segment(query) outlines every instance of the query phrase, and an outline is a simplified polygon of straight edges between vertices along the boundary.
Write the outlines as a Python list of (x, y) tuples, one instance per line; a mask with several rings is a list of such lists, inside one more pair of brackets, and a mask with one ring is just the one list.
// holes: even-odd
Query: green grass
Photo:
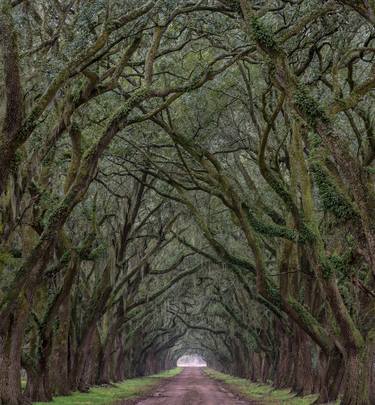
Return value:
[(109, 405), (119, 400), (133, 398), (141, 395), (151, 390), (164, 378), (173, 377), (181, 372), (181, 368), (175, 368), (152, 376), (139, 378), (129, 379), (112, 387), (95, 387), (91, 389), (89, 393), (84, 393), (76, 392), (69, 396), (57, 397), (51, 402), (47, 403), (43, 402), (39, 402), (35, 404), (42, 405), (54, 404), (57, 405)]
[(208, 376), (214, 379), (227, 384), (236, 391), (246, 397), (255, 401), (259, 401), (260, 404), (268, 405), (311, 405), (316, 398), (316, 395), (311, 395), (303, 397), (298, 397), (289, 390), (278, 390), (268, 385), (253, 383), (249, 380), (235, 377), (207, 368), (205, 372)]

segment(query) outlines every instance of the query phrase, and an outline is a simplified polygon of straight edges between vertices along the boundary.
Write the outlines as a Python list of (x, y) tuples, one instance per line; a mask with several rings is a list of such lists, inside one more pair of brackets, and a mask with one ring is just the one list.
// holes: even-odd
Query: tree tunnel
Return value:
[(181, 356), (195, 354), (205, 360), (208, 366), (238, 376), (292, 390), (299, 395), (317, 394), (317, 404), (340, 400), (342, 405), (369, 405), (375, 403), (375, 67), (375, 0), (283, 0), (122, 0), (102, 1), (0, 0), (0, 405), (17, 405), (50, 401), (55, 397), (175, 367)]

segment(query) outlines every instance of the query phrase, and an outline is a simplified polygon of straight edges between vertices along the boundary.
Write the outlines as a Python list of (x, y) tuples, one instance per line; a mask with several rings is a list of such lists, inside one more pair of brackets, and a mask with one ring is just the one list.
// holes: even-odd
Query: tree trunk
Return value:
[(48, 372), (48, 368), (43, 369), (38, 369), (27, 373), (28, 378), (26, 390), (26, 394), (29, 399), (33, 402), (48, 402), (52, 400), (52, 393), (50, 387), (49, 377)]
[(99, 334), (97, 329), (96, 322), (92, 322), (85, 332), (81, 342), (76, 351), (75, 358), (70, 380), (72, 390), (78, 390), (82, 392), (87, 392), (90, 386), (96, 383), (98, 362), (99, 358)]
[(320, 389), (318, 399), (313, 403), (318, 404), (322, 404), (331, 402), (336, 400), (339, 394), (342, 381), (342, 373), (343, 361), (341, 353), (337, 350), (330, 355), (328, 359), (322, 354), (323, 371), (321, 374), (321, 378)]
[(88, 355), (90, 350), (90, 346), (94, 333), (95, 325), (92, 325), (85, 335), (75, 354), (75, 358), (73, 367), (72, 372), (70, 378), (70, 385), (72, 390), (74, 391), (78, 389), (82, 389), (82, 381)]
[[(28, 377), (26, 391), (28, 397), (34, 402), (47, 402), (52, 400), (52, 392), (50, 384), (50, 371), (49, 367), (52, 348), (52, 332), (47, 335), (40, 338), (42, 339), (38, 343), (37, 354), (34, 367), (30, 367), (28, 371)], [(43, 331), (41, 335), (45, 335)]]
[(59, 329), (54, 338), (53, 351), (51, 369), (51, 385), (53, 388), (53, 393), (59, 395), (67, 395), (70, 393), (69, 372), (69, 341), (70, 319), (70, 296), (61, 306), (59, 310)]
[(354, 351), (350, 353), (345, 363), (345, 374), (344, 389), (341, 405), (370, 405), (370, 386), (371, 374), (370, 374), (372, 358), (369, 358), (369, 354), (367, 348), (365, 348), (360, 352)]
[(19, 306), (15, 314), (10, 316), (6, 325), (1, 325), (0, 338), (0, 405), (20, 405), (27, 404), (30, 402), (23, 396), (21, 385), (21, 364), (22, 342), (28, 314), (26, 301)]
[(286, 388), (287, 386), (286, 381), (286, 377), (288, 372), (289, 366), (288, 362), (289, 358), (289, 344), (288, 340), (290, 339), (281, 330), (279, 336), (280, 345), (279, 354), (276, 373), (273, 386), (276, 388)]
[(302, 396), (307, 395), (312, 393), (312, 369), (310, 349), (310, 345), (308, 340), (308, 336), (299, 328), (297, 326), (296, 331), (296, 340), (298, 340), (298, 351), (297, 355), (295, 359), (295, 364), (294, 383), (292, 387), (293, 391)]
[(8, 339), (1, 336), (0, 339), (0, 405), (20, 405), (25, 403), (22, 395), (21, 386), (21, 382), (20, 367), (18, 372), (18, 367), (17, 362), (13, 362), (12, 357), (11, 351), (9, 345)]
[(125, 372), (125, 352), (123, 343), (120, 336), (117, 340), (118, 340), (119, 349), (116, 354), (114, 366), (114, 371), (113, 380), (116, 382), (124, 380), (126, 375)]
[(314, 372), (312, 364), (312, 343), (307, 335), (300, 331), (303, 335), (302, 340), (303, 338), (303, 349), (301, 355), (301, 361), (302, 359), (301, 367), (301, 371), (303, 376), (302, 379), (302, 395), (308, 395), (313, 393), (314, 377)]
[(99, 354), (99, 361), (98, 376), (97, 380), (98, 384), (110, 384), (111, 380), (111, 373), (113, 356), (115, 352), (114, 348), (116, 339), (116, 331), (111, 327), (105, 340), (104, 345)]
[(370, 402), (375, 405), (375, 341), (371, 341), (373, 342), (370, 342), (369, 353), (369, 359), (370, 385)]
[(97, 384), (99, 385), (110, 384), (111, 380), (111, 374), (110, 376), (111, 366), (110, 368), (111, 357), (112, 347), (108, 349), (108, 346), (105, 346), (101, 351), (99, 355), (99, 364), (98, 373)]

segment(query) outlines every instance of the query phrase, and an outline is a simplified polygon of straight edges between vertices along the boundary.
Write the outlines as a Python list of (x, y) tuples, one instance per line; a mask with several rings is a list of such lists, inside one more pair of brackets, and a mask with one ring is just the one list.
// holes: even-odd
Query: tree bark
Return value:
[(49, 372), (48, 367), (43, 367), (27, 373), (28, 378), (26, 390), (26, 394), (29, 399), (33, 402), (48, 402), (52, 400), (52, 394), (50, 386), (49, 376)]
[(79, 389), (84, 391), (84, 372), (86, 364), (90, 350), (90, 346), (93, 340), (96, 325), (94, 324), (89, 327), (85, 334), (81, 343), (77, 349), (75, 354), (75, 358), (73, 368), (71, 372), (70, 379), (70, 384), (72, 391)]
[(69, 374), (69, 342), (70, 320), (70, 297), (68, 297), (67, 301), (62, 304), (59, 311), (59, 329), (57, 334), (55, 335), (54, 340), (51, 373), (51, 384), (53, 388), (54, 394), (61, 395), (67, 395), (70, 393)]
[(18, 306), (18, 310), (10, 316), (6, 325), (2, 324), (0, 332), (0, 405), (22, 405), (30, 403), (23, 395), (21, 385), (21, 362), (22, 344), (25, 327), (27, 322), (28, 306), (24, 297), (22, 304)]
[(323, 371), (321, 375), (321, 379), (319, 395), (317, 399), (314, 403), (317, 404), (321, 404), (328, 403), (337, 399), (339, 394), (342, 380), (342, 373), (343, 361), (341, 353), (337, 349), (331, 353), (332, 354), (328, 357), (322, 353), (322, 367)]
[(361, 351), (353, 350), (353, 352), (349, 353), (348, 357), (345, 362), (345, 375), (342, 399), (340, 403), (342, 405), (371, 405), (370, 399), (371, 371), (373, 359), (369, 355), (369, 351), (370, 347), (365, 346)]

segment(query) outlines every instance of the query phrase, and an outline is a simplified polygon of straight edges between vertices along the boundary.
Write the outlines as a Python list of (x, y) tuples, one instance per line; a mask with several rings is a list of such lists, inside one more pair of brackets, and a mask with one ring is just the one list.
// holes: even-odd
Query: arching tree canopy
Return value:
[[(272, 381), (276, 387), (290, 387), (299, 394), (316, 393), (321, 404), (341, 397), (341, 405), (368, 405), (375, 402), (375, 135), (374, 131), (375, 47), (375, 7), (372, 1), (354, 0), (251, 1), (247, 0), (146, 1), (134, 0), (0, 0), (0, 126), (0, 405), (15, 405), (50, 400), (55, 396), (172, 367), (182, 355), (199, 354), (210, 366), (257, 381)], [(20, 387), (23, 374), (28, 377), (25, 391)]]

